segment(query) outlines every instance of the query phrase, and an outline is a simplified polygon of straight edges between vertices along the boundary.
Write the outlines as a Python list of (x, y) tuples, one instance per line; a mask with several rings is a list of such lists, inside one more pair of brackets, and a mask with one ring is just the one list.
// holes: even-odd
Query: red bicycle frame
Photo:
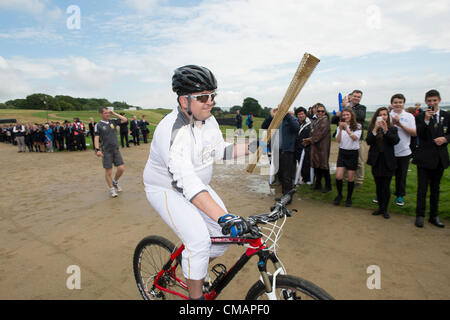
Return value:
[[(275, 255), (267, 250), (261, 238), (256, 239), (252, 238), (222, 237), (212, 237), (211, 240), (212, 245), (227, 244), (233, 244), (244, 245), (248, 247), (244, 254), (239, 259), (227, 272), (222, 278), (214, 282), (214, 284), (205, 295), (206, 300), (212, 300), (216, 298), (219, 293), (223, 290), (234, 277), (253, 256), (257, 254), (261, 257), (258, 265), (259, 271), (266, 274), (266, 262), (269, 257), (275, 264), (279, 262)], [(188, 299), (190, 298), (180, 293), (163, 287), (158, 284), (161, 278), (164, 274), (168, 274), (171, 277), (184, 289), (188, 290), (187, 284), (176, 276), (175, 270), (178, 264), (173, 265), (173, 263), (182, 253), (185, 248), (183, 244), (171, 255), (170, 259), (158, 274), (154, 281), (154, 286), (161, 291), (178, 296), (184, 299)]]

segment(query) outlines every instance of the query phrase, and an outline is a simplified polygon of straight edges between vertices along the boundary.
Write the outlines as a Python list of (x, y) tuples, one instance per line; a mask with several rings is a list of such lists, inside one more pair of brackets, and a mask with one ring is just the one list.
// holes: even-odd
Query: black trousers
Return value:
[(126, 143), (127, 148), (128, 146), (129, 148), (128, 132), (128, 131), (123, 132), (122, 130), (120, 133), (120, 138), (122, 149), (124, 146), (124, 139)]
[(426, 169), (421, 167), (417, 167), (418, 185), (417, 193), (416, 212), (416, 216), (420, 216), (425, 217), (426, 204), (426, 200), (428, 188), (430, 185), (430, 218), (438, 216), (438, 207), (440, 187), (440, 182), (443, 175), (444, 170), (441, 164), (439, 162), (439, 166), (435, 169)]
[(147, 130), (141, 130), (143, 138), (144, 143), (147, 144), (148, 142), (147, 135), (149, 131), (148, 132), (148, 128)]
[(280, 152), (279, 165), (278, 176), (282, 187), (282, 191), (283, 195), (284, 195), (294, 188), (295, 170), (296, 161), (294, 152)]
[(63, 151), (64, 149), (64, 137), (61, 135), (60, 134), (57, 138), (58, 143), (58, 147), (59, 151)]
[[(310, 156), (311, 158), (310, 151), (310, 147), (303, 149), (305, 153), (302, 166), (301, 173), (302, 181), (306, 183), (307, 182), (311, 181), (311, 169)], [(301, 152), (300, 154), (300, 157), (296, 160), (300, 161), (301, 156)]]
[(86, 145), (85, 136), (83, 134), (79, 134), (75, 136), (75, 143), (78, 151), (79, 150), (86, 150)]
[(139, 132), (132, 132), (133, 142), (135, 146), (138, 145), (139, 145)]
[(395, 195), (398, 197), (404, 197), (406, 194), (406, 181), (410, 160), (410, 156), (407, 156), (403, 157), (396, 157), (396, 165), (397, 165), (395, 173)]
[(69, 135), (67, 136), (66, 137), (66, 146), (68, 151), (72, 151), (76, 150), (74, 148), (74, 137), (73, 135)]
[(378, 203), (379, 211), (382, 213), (386, 213), (388, 207), (391, 194), (390, 183), (391, 185), (392, 176), (374, 176), (374, 179), (376, 187), (376, 192)]
[(320, 188), (323, 186), (322, 185), (321, 181), (323, 177), (325, 181), (325, 186), (326, 188), (331, 190), (332, 189), (331, 182), (330, 170), (328, 169), (326, 169), (314, 168), (315, 180), (316, 181), (315, 184), (316, 188)]

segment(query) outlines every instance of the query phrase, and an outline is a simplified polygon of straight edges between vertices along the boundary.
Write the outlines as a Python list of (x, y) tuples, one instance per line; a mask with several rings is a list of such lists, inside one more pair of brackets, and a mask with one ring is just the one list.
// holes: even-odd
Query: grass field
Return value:
[[(416, 205), (417, 179), (417, 170), (415, 165), (410, 164), (407, 179), (406, 195), (404, 198), (405, 206), (400, 207), (395, 204), (395, 194), (391, 196), (388, 212), (393, 213), (398, 213), (415, 216)], [(374, 210), (378, 208), (377, 204), (372, 202), (375, 196), (375, 185), (371, 171), (371, 166), (365, 165), (365, 178), (363, 186), (359, 188), (355, 188), (353, 195), (353, 207), (356, 207)], [(439, 212), (441, 218), (450, 219), (450, 170), (445, 170), (444, 175), (441, 181), (440, 190)], [(309, 185), (303, 185), (299, 186), (298, 191), (301, 197), (325, 202), (332, 203), (337, 194), (334, 181), (334, 174), (332, 177), (333, 190), (327, 194), (323, 194), (319, 191), (315, 191), (311, 190)], [(426, 214), (428, 218), (429, 208), (429, 191), (428, 194)], [(394, 192), (395, 188), (394, 176), (391, 183), (391, 191)], [(347, 186), (344, 181), (343, 193), (345, 201)]]
[[(411, 164), (409, 168), (407, 179), (407, 194), (404, 199), (405, 203), (405, 207), (399, 207), (394, 202), (396, 197), (392, 196), (389, 211), (413, 216), (415, 215), (416, 199), (417, 172), (416, 166)], [(365, 180), (364, 185), (360, 188), (355, 189), (353, 200), (353, 206), (375, 210), (378, 206), (371, 201), (375, 196), (375, 187), (373, 178), (370, 170), (370, 166), (365, 165)], [(45, 123), (47, 120), (47, 112), (44, 110), (22, 110), (0, 109), (0, 118), (15, 118), (25, 123)], [(48, 111), (48, 121), (58, 121), (62, 122), (65, 120), (72, 121), (74, 117), (78, 117), (87, 125), (90, 117), (93, 117), (96, 122), (101, 119), (96, 111), (68, 111), (64, 112), (52, 111)], [(167, 113), (172, 111), (168, 109), (125, 111), (125, 115), (130, 119), (135, 115), (140, 119), (142, 115), (146, 115), (147, 121), (149, 121), (150, 138), (151, 140), (156, 126)], [(446, 170), (442, 179), (441, 185), (440, 204), (440, 216), (450, 220), (450, 170)], [(326, 195), (319, 192), (310, 190), (309, 186), (303, 185), (299, 187), (299, 193), (303, 197), (321, 201), (332, 202), (336, 194), (335, 187), (333, 183), (334, 190)], [(254, 129), (259, 130), (264, 119), (262, 118), (254, 118)], [(234, 126), (221, 126), (222, 133), (225, 135), (227, 129), (235, 130)], [(331, 129), (332, 134), (336, 130), (336, 126), (332, 124)], [(393, 180), (391, 187), (393, 191), (395, 185)], [(344, 197), (346, 193), (346, 185), (344, 185)], [(90, 138), (86, 141), (90, 144)], [(243, 129), (246, 130), (245, 124)]]
[[(417, 168), (415, 164), (410, 164), (407, 177), (406, 192), (404, 199), (405, 205), (402, 207), (395, 205), (396, 196), (392, 194), (388, 210), (392, 213), (398, 213), (415, 216), (416, 205), (417, 181)], [(375, 198), (375, 185), (370, 166), (365, 164), (365, 180), (362, 188), (355, 188), (353, 196), (353, 207), (375, 210), (379, 207), (371, 201)], [(442, 178), (440, 188), (440, 196), (439, 207), (440, 217), (450, 220), (450, 169), (446, 169)], [(319, 191), (312, 191), (308, 185), (303, 185), (299, 186), (298, 191), (302, 197), (320, 201), (332, 203), (337, 194), (335, 183), (335, 176), (332, 175), (333, 190), (327, 194), (323, 194)], [(391, 191), (395, 192), (395, 177), (393, 177), (391, 184)], [(344, 182), (343, 191), (345, 201), (347, 187)], [(333, 134), (336, 129), (336, 125), (331, 125), (331, 133)], [(428, 191), (427, 204), (427, 210), (429, 210), (429, 193)], [(370, 148), (366, 146), (367, 152)], [(450, 154), (450, 144), (448, 147)], [(429, 211), (425, 212), (428, 216)], [(331, 141), (335, 141), (334, 137)]]

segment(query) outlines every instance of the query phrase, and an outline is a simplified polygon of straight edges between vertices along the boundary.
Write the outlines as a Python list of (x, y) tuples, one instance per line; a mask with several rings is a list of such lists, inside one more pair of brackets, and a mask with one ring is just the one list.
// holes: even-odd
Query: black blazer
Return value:
[(130, 123), (130, 130), (132, 133), (133, 134), (139, 134), (139, 120), (136, 120), (136, 123), (135, 120), (131, 120)]
[[(394, 170), (396, 167), (395, 155), (394, 150), (394, 145), (398, 144), (400, 140), (398, 133), (398, 129), (393, 125), (384, 135), (383, 140), (383, 152), (387, 166), (390, 170)], [(380, 149), (377, 144), (376, 136), (373, 135), (372, 130), (367, 133), (366, 141), (370, 148), (369, 150), (367, 164), (375, 166), (380, 155)]]
[[(437, 168), (440, 161), (445, 169), (449, 167), (449, 156), (447, 146), (450, 139), (450, 114), (447, 112), (441, 109), (439, 116), (439, 124), (434, 124), (432, 120), (428, 125), (425, 122), (425, 111), (416, 116), (416, 126), (418, 141), (418, 145), (413, 162), (419, 167), (422, 167), (428, 169), (433, 169)], [(434, 139), (438, 137), (445, 137), (448, 142), (438, 147), (434, 142)]]

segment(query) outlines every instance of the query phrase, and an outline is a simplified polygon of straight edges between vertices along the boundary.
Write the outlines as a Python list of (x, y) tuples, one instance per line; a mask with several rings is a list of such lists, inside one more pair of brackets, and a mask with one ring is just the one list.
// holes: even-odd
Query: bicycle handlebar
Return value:
[(296, 192), (296, 189), (294, 188), (282, 197), (283, 198), (276, 199), (277, 201), (275, 205), (270, 208), (271, 212), (269, 213), (262, 214), (250, 216), (247, 219), (247, 221), (250, 225), (250, 229), (249, 233), (255, 236), (261, 236), (260, 229), (256, 226), (259, 224), (265, 224), (269, 222), (274, 222), (281, 218), (285, 216), (291, 217), (293, 212), (297, 212), (297, 209), (288, 210), (286, 207), (287, 203), (291, 200), (292, 195)]

